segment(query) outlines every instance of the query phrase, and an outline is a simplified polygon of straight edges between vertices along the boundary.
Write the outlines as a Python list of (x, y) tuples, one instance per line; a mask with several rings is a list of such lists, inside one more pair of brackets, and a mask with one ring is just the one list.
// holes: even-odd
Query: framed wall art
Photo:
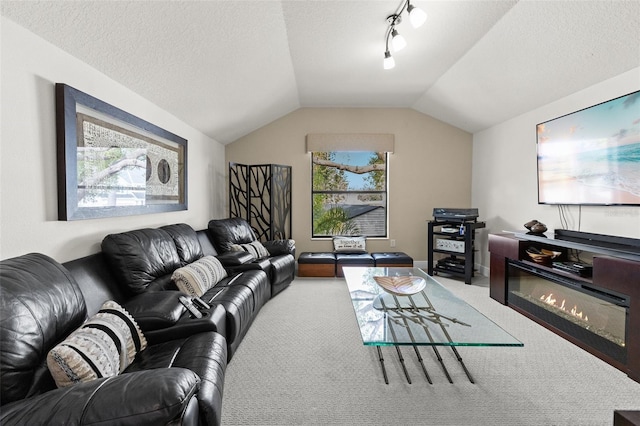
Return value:
[(56, 83), (56, 96), (58, 177), (58, 220), (75, 220), (187, 210), (187, 140), (65, 84)]

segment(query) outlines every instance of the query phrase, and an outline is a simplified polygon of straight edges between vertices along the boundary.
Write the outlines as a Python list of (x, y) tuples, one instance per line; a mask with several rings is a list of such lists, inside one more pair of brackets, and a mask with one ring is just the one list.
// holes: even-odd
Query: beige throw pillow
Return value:
[(208, 290), (217, 284), (219, 281), (227, 276), (227, 272), (218, 259), (213, 256), (206, 256), (198, 260), (174, 271), (172, 278), (179, 290), (189, 295), (200, 297)]
[(270, 254), (261, 242), (257, 241), (252, 242), (244, 244), (234, 244), (230, 246), (231, 251), (245, 251), (249, 253), (254, 256), (254, 258), (258, 259), (270, 256)]
[(137, 353), (145, 349), (147, 345), (146, 339), (135, 321), (125, 309), (115, 302), (109, 301), (102, 306), (100, 311), (72, 333), (63, 341), (50, 350), (47, 356), (47, 365), (57, 386), (64, 387), (78, 383), (105, 377), (111, 377), (117, 375), (126, 369), (134, 359)]
[(337, 236), (333, 238), (334, 251), (337, 253), (366, 253), (366, 238), (361, 236)]

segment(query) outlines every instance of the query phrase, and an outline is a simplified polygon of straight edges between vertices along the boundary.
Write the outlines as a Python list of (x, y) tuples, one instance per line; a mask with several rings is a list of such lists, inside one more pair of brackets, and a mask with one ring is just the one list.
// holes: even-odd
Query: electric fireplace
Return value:
[(508, 295), (509, 305), (540, 319), (548, 325), (591, 348), (609, 356), (622, 364), (626, 364), (627, 359), (626, 344), (626, 333), (628, 320), (629, 298), (625, 295), (584, 283), (584, 284), (539, 270), (533, 266), (516, 261), (509, 261), (508, 266)]
[[(489, 235), (490, 268), (490, 297), (497, 301), (510, 307), (555, 333), (624, 372), (632, 379), (640, 382), (640, 239), (612, 236), (565, 230), (556, 230), (553, 236), (503, 233)], [(557, 262), (580, 262), (591, 266), (591, 275), (575, 273), (557, 267), (553, 262), (543, 263), (534, 262), (527, 254), (531, 247), (558, 252)]]

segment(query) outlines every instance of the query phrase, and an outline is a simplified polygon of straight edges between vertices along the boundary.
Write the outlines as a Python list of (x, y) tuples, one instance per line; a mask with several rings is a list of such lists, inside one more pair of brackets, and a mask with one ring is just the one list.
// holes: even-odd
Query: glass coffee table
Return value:
[(355, 267), (344, 267), (344, 273), (364, 345), (376, 347), (385, 381), (388, 385), (388, 379), (380, 346), (394, 346), (408, 382), (411, 382), (400, 347), (405, 346), (412, 347), (421, 365), (427, 380), (432, 383), (417, 346), (428, 346), (432, 348), (449, 382), (453, 382), (437, 347), (450, 347), (471, 383), (475, 382), (456, 348), (458, 346), (483, 346), (522, 347), (523, 344), (467, 303), (455, 296), (432, 277), (419, 268)]

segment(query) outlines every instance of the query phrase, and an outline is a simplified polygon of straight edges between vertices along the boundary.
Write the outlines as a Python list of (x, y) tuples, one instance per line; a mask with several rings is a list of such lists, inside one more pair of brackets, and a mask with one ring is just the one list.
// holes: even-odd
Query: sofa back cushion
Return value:
[(122, 304), (132, 296), (131, 292), (123, 286), (119, 285), (118, 281), (113, 274), (111, 268), (107, 262), (104, 253), (99, 252), (63, 263), (63, 265), (70, 273), (78, 285), (84, 297), (87, 311), (87, 316), (91, 316), (97, 313), (101, 308), (105, 300), (113, 300)]
[(82, 323), (86, 317), (86, 306), (80, 289), (75, 281), (65, 268), (54, 260), (42, 254), (32, 253), (0, 262), (0, 332), (0, 399), (4, 404), (42, 393), (56, 387), (46, 367), (47, 352)]
[(170, 276), (174, 270), (181, 266), (180, 257), (172, 236), (165, 230), (148, 228), (107, 235), (102, 242), (102, 250), (105, 255), (113, 273), (121, 284), (127, 286), (132, 293), (137, 294), (143, 293), (151, 286), (157, 287), (153, 282), (159, 280), (170, 283)]
[(203, 257), (203, 250), (195, 230), (190, 225), (183, 223), (169, 225), (159, 228), (166, 231), (172, 237), (177, 249), (178, 254), (180, 258), (181, 266), (184, 266), (194, 262)]
[(253, 230), (246, 220), (239, 218), (228, 218), (226, 219), (211, 220), (208, 224), (208, 228), (210, 236), (215, 248), (218, 253), (224, 253), (231, 250), (231, 246), (235, 244), (246, 244), (258, 240)]

